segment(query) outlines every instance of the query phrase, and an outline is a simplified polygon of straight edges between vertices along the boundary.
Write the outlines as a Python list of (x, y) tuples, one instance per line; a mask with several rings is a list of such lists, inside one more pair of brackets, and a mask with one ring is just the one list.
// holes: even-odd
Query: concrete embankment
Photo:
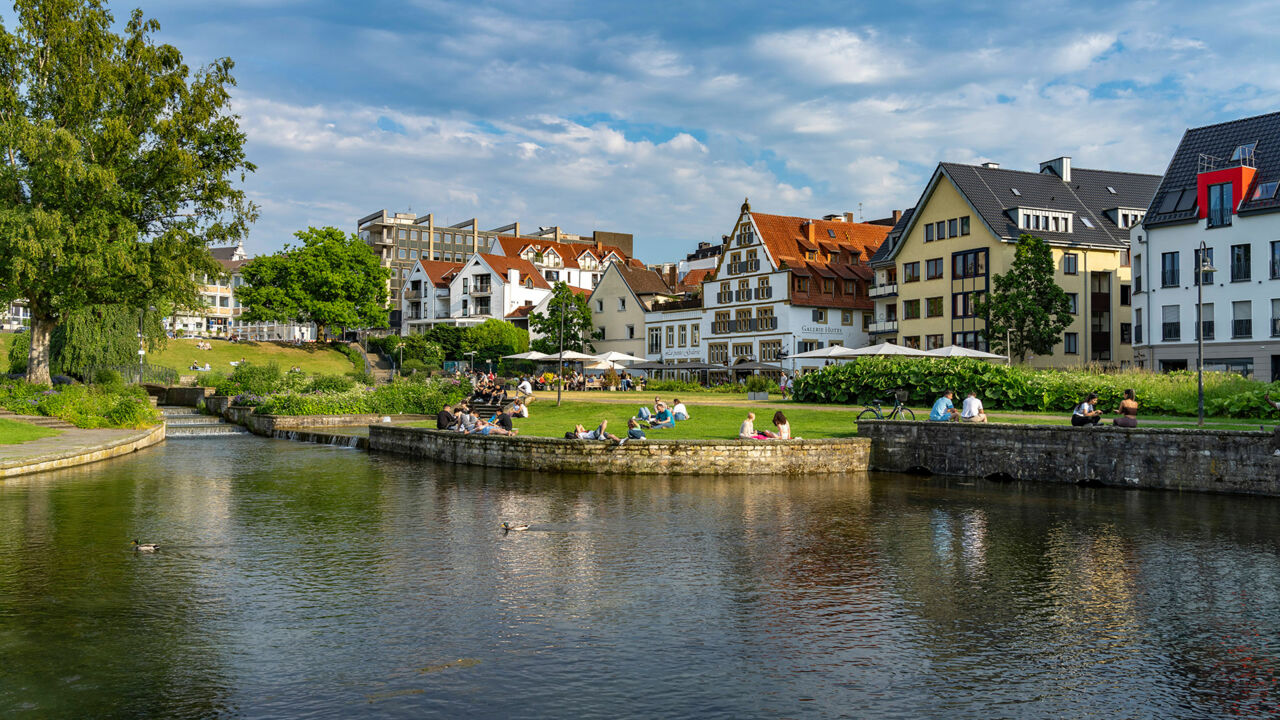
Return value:
[(164, 424), (141, 430), (67, 430), (57, 437), (10, 447), (4, 455), (0, 455), (0, 479), (78, 466), (129, 454), (164, 441), (166, 434)]
[(1065, 483), (1093, 483), (1110, 486), (1271, 495), (1280, 495), (1280, 457), (1274, 457), (1270, 432), (1139, 428), (1047, 426), (991, 423), (985, 424), (884, 421), (859, 421), (858, 435), (871, 441), (870, 469), (876, 470)]
[(820, 440), (766, 441), (723, 440), (662, 440), (632, 441), (620, 446), (611, 442), (512, 436), (501, 437), (470, 435), (419, 428), (371, 425), (368, 449), (452, 463), (537, 471), (635, 475), (648, 474), (698, 474), (793, 475), (866, 471), (870, 442), (859, 438)]

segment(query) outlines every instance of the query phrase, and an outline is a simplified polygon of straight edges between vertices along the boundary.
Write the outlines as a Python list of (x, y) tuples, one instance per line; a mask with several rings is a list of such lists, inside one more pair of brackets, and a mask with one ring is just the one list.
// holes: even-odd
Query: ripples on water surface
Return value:
[[(0, 483), (0, 716), (7, 717), (695, 717), (1275, 717), (1280, 649), (1280, 565), (1277, 555), (1278, 500), (1018, 485), (964, 484), (885, 476), (805, 479), (584, 479), (444, 466), (252, 437), (171, 442), (133, 457), (92, 467)], [(166, 545), (156, 556), (130, 552), (133, 537)], [(532, 531), (501, 535), (502, 520), (533, 522)]]

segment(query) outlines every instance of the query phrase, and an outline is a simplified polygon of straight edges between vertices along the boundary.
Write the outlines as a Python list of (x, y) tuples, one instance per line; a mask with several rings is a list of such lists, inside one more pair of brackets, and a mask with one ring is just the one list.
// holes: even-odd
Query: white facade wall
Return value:
[(24, 300), (12, 302), (0, 309), (0, 331), (13, 332), (30, 325), (30, 312)]
[(706, 315), (700, 307), (672, 311), (649, 311), (644, 314), (644, 357), (648, 360), (674, 363), (706, 360), (706, 334), (707, 328)]
[(551, 294), (549, 289), (539, 287), (527, 288), (517, 270), (512, 269), (509, 276), (504, 276), (489, 266), (481, 257), (473, 255), (449, 284), (449, 314), (456, 324), (478, 324), (489, 318), (505, 319), (507, 314), (526, 304), (536, 306)]
[[(1265, 382), (1280, 379), (1280, 294), (1280, 213), (1266, 213), (1233, 217), (1231, 226), (1208, 229), (1205, 219), (1192, 224), (1133, 229), (1131, 241), (1135, 277), (1140, 275), (1142, 292), (1135, 292), (1134, 305), (1135, 334), (1141, 324), (1141, 343), (1135, 338), (1135, 349), (1140, 352), (1139, 364), (1155, 370), (1196, 369), (1197, 355), (1195, 324), (1198, 287), (1194, 284), (1196, 255), (1202, 241), (1206, 243), (1215, 272), (1203, 288), (1206, 321), (1213, 320), (1213, 337), (1204, 339), (1205, 369), (1243, 372)], [(1249, 247), (1248, 278), (1233, 277), (1233, 246)], [(1177, 284), (1166, 288), (1162, 274), (1162, 257), (1167, 253), (1178, 253)], [(1165, 308), (1177, 307), (1178, 339), (1165, 339), (1164, 327)], [(1248, 327), (1232, 322), (1246, 316), (1247, 309)]]

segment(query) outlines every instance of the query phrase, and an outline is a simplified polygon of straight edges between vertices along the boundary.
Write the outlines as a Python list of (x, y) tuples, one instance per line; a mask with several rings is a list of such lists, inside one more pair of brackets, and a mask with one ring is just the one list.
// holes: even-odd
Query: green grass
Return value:
[(42, 427), (12, 420), (0, 418), (0, 445), (18, 444), (62, 434), (60, 430)]
[(227, 374), (234, 369), (229, 363), (243, 358), (254, 364), (276, 363), (284, 372), (295, 366), (309, 374), (342, 374), (354, 370), (353, 365), (346, 355), (330, 347), (312, 345), (290, 346), (267, 343), (240, 342), (234, 343), (223, 340), (209, 340), (212, 350), (200, 350), (195, 347), (199, 340), (170, 339), (165, 350), (147, 355), (147, 361), (152, 364), (171, 368), (183, 375), (195, 374), (189, 368), (194, 360), (203, 366), (207, 361), (212, 371)]
[[(627, 420), (635, 414), (641, 403), (639, 399), (633, 404), (594, 402), (565, 402), (558, 409), (553, 401), (540, 400), (530, 405), (531, 418), (515, 418), (515, 427), (525, 436), (561, 437), (580, 423), (592, 430), (607, 418), (609, 433), (625, 435)], [(732, 439), (737, 437), (738, 430), (750, 407), (700, 405), (685, 401), (692, 416), (690, 420), (678, 422), (673, 429), (645, 430), (650, 439)], [(858, 410), (817, 410), (797, 408), (785, 410), (793, 436), (808, 438), (828, 438), (851, 437), (856, 435), (855, 418)], [(754, 408), (756, 415), (755, 427), (759, 430), (774, 430), (771, 420), (774, 411), (760, 405)], [(432, 421), (414, 424), (420, 427), (435, 427)]]

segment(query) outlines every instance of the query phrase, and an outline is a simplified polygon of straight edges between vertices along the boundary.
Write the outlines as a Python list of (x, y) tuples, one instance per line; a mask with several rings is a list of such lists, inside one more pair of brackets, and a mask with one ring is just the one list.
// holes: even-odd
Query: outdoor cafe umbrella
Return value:
[(630, 370), (641, 370), (645, 371), (670, 369), (668, 368), (674, 367), (657, 361), (649, 361), (633, 365), (628, 368)]
[(838, 345), (831, 345), (829, 346), (789, 356), (792, 359), (819, 359), (846, 358), (850, 357), (853, 349)]
[(548, 355), (537, 351), (529, 351), (527, 352), (503, 356), (503, 359), (511, 359), (536, 361), (543, 360), (549, 357)]
[(600, 361), (616, 363), (643, 363), (647, 359), (615, 351), (609, 351), (596, 356)]
[(867, 347), (854, 349), (850, 349), (847, 353), (839, 357), (881, 356), (907, 356), (928, 357), (928, 354), (920, 350), (886, 342)]
[(731, 366), (727, 369), (735, 371), (781, 371), (780, 367), (775, 364), (768, 364), (755, 361), (746, 362)]
[(627, 369), (625, 366), (619, 363), (601, 360), (594, 362), (589, 362), (584, 364), (584, 370), (594, 371), (621, 370)]
[(598, 357), (571, 350), (562, 351), (564, 352), (545, 356), (542, 360), (548, 362), (558, 362), (562, 360), (572, 362), (582, 361), (586, 362), (599, 361)]
[(936, 348), (932, 350), (926, 351), (926, 355), (937, 357), (962, 357), (997, 360), (1006, 360), (1007, 356), (955, 345), (950, 345), (945, 347)]

